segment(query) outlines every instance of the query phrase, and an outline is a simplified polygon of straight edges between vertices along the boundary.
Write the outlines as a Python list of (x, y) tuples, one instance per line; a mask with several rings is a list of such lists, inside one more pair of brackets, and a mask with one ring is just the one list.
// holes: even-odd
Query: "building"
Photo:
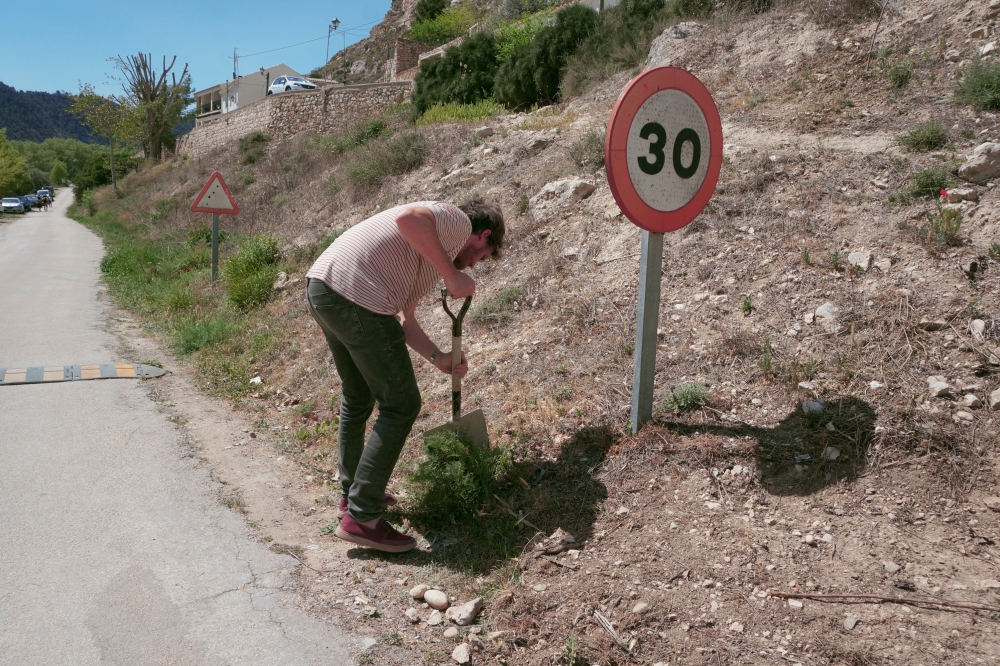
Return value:
[(195, 93), (196, 111), (196, 126), (200, 126), (203, 122), (211, 120), (222, 114), (228, 113), (264, 98), (270, 82), (282, 75), (302, 76), (283, 63), (269, 68), (239, 77), (236, 81), (228, 81)]

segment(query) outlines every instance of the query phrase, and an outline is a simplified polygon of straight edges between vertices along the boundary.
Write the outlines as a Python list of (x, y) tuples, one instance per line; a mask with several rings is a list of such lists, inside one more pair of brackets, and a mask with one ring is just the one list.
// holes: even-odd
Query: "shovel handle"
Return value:
[(453, 341), (451, 354), (452, 362), (452, 422), (459, 421), (461, 414), (461, 379), (455, 374), (454, 369), (461, 363), (462, 355), (462, 323), (471, 303), (471, 296), (466, 298), (457, 315), (451, 311), (448, 305), (448, 289), (442, 289), (442, 307), (452, 320), (452, 327)]

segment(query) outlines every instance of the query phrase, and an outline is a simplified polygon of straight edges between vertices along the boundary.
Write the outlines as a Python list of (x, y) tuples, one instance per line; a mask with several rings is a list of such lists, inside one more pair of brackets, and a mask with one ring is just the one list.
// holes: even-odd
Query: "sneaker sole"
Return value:
[(402, 545), (389, 545), (369, 540), (362, 537), (351, 534), (338, 527), (334, 535), (341, 539), (354, 544), (379, 550), (385, 552), (405, 552), (416, 548), (416, 540), (411, 540), (408, 544)]

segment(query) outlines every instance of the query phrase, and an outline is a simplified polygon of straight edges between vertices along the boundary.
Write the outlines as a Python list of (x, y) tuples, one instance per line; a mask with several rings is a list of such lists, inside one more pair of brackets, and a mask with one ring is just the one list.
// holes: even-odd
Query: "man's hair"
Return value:
[(477, 234), (485, 230), (491, 231), (488, 241), (494, 251), (493, 257), (498, 256), (503, 244), (505, 232), (505, 225), (502, 211), (498, 205), (486, 202), (479, 197), (475, 197), (458, 206), (470, 219), (472, 226), (472, 233)]

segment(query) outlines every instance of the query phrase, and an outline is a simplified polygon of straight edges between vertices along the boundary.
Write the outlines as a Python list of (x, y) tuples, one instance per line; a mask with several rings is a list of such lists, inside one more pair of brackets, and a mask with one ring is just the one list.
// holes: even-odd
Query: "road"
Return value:
[[(20, 666), (63, 665), (326, 665), (355, 664), (364, 640), (329, 626), (294, 608), (293, 560), (249, 539), (243, 518), (219, 504), (216, 485), (156, 407), (139, 381), (125, 379), (0, 387), (0, 663)], [(118, 358), (116, 339), (105, 330), (106, 307), (99, 298), (99, 263), (104, 249), (98, 237), (64, 215), (73, 194), (63, 189), (50, 212), (35, 212), (0, 224), (0, 368), (143, 360)]]

